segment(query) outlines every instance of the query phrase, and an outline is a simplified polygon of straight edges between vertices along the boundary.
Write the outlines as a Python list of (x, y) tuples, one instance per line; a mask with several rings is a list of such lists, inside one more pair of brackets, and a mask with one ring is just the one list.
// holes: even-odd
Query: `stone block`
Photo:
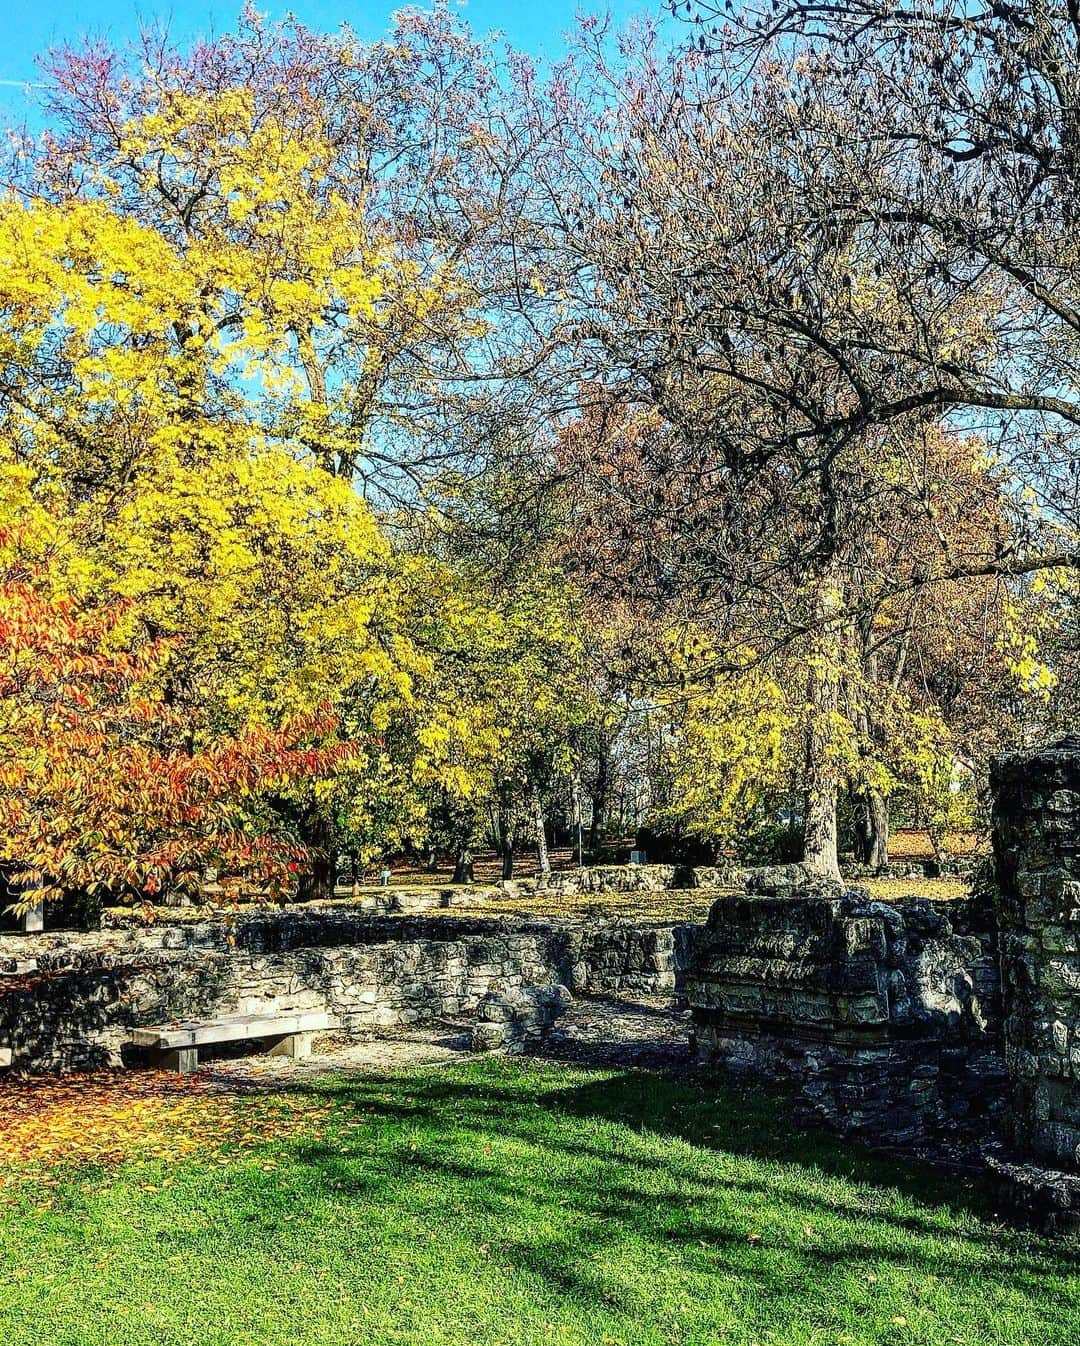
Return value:
[(564, 986), (556, 984), (529, 988), (512, 988), (499, 992), (490, 992), (480, 1003), (477, 1010), (478, 1021), (473, 1030), (472, 1045), (474, 1051), (491, 1051), (501, 1048), (509, 1050), (521, 1049), (527, 1040), (545, 1038), (554, 1023), (570, 1004), (570, 994)]
[(284, 1036), (272, 1043), (269, 1048), (267, 1054), (271, 1056), (282, 1056), (297, 1059), (302, 1059), (310, 1056), (315, 1034), (304, 1032)]

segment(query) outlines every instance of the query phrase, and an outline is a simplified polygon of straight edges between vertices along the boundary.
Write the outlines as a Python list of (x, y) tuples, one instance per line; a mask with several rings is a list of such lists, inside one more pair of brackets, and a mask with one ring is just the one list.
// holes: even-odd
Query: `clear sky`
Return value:
[[(88, 34), (120, 42), (136, 32), (141, 21), (165, 21), (180, 41), (232, 28), (243, 0), (9, 0), (5, 7), (3, 41), (0, 47), (0, 125), (32, 117), (33, 90), (24, 88), (38, 78), (34, 58), (57, 43), (75, 41)], [(659, 13), (661, 0), (467, 0), (457, 6), (472, 27), (480, 31), (501, 30), (514, 46), (536, 55), (555, 56), (562, 50), (564, 34), (573, 26), (577, 12), (609, 12), (620, 23), (639, 13)], [(347, 22), (363, 37), (374, 38), (385, 32), (391, 13), (405, 5), (388, 0), (259, 0), (257, 8), (275, 19), (290, 11), (311, 27), (330, 31)]]

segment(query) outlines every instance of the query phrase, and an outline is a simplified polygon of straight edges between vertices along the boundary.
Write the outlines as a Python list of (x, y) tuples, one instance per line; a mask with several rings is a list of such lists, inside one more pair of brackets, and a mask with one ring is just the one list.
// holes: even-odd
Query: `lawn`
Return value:
[[(522, 917), (533, 919), (561, 919), (588, 916), (618, 917), (640, 925), (705, 922), (718, 893), (742, 891), (734, 887), (717, 889), (680, 889), (569, 893), (536, 892), (521, 894), (508, 892), (495, 886), (453, 890), (456, 896), (469, 898), (469, 905), (437, 908), (424, 914), (451, 919)], [(971, 888), (967, 880), (957, 878), (919, 879), (875, 878), (857, 881), (857, 886), (866, 888), (872, 900), (892, 902), (912, 897), (949, 901), (965, 897)], [(194, 923), (268, 910), (267, 905), (245, 902), (236, 906), (173, 908), (154, 913), (154, 920), (174, 924)], [(110, 919), (120, 925), (140, 925), (145, 919), (142, 908), (110, 908)], [(341, 897), (322, 904), (347, 910), (368, 895), (386, 893), (386, 889), (364, 889), (359, 898)], [(398, 885), (394, 893), (425, 892), (432, 886)]]
[(293, 1093), (216, 1095), (201, 1078), (185, 1084), (157, 1077), (0, 1095), (5, 1172), (0, 1191), (0, 1341), (6, 1346), (172, 1346), (179, 1343), (242, 1346), (380, 1346), (385, 1343), (479, 1346), (746, 1346), (770, 1343), (1074, 1346), (1080, 1338), (1080, 1262), (1062, 1246), (1002, 1228), (965, 1182), (944, 1180), (916, 1167), (862, 1155), (826, 1137), (795, 1135), (778, 1098), (644, 1075), (489, 1059), (463, 1066), (384, 1077), (331, 1078)]

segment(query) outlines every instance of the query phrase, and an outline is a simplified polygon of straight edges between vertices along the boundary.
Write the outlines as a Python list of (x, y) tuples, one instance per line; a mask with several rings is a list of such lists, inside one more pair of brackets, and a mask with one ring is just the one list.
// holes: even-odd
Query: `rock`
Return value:
[(1075, 896), (1080, 878), (1080, 736), (1072, 734), (1042, 749), (998, 757), (991, 765), (991, 783), (994, 794), (994, 844), (997, 880), (995, 902), (1004, 972), (1003, 996), (1011, 1078), (1012, 1144), (1020, 1160), (1080, 1175), (1080, 1079), (1073, 1064), (1070, 1026), (1080, 1021), (1080, 919)]
[(521, 1052), (527, 1043), (546, 1039), (553, 1024), (566, 1010), (572, 998), (566, 987), (560, 984), (489, 992), (481, 1001), (477, 1010), (477, 1022), (472, 1032), (471, 1044), (473, 1052), (488, 1052), (498, 1050)]
[(846, 890), (843, 883), (818, 873), (805, 864), (800, 862), (751, 868), (745, 871), (744, 886), (749, 894), (768, 896), (806, 896), (839, 897)]
[(901, 1145), (950, 1132), (959, 1118), (979, 1113), (991, 1124), (999, 1114), (1005, 1068), (999, 1034), (996, 965), (986, 954), (990, 936), (958, 935), (943, 905), (915, 899), (893, 905), (869, 901), (863, 891), (824, 882), (798, 865), (757, 872), (752, 893), (723, 895), (712, 904), (706, 927), (689, 932), (685, 980), (699, 1060), (795, 1080), (806, 1112), (840, 1130)]

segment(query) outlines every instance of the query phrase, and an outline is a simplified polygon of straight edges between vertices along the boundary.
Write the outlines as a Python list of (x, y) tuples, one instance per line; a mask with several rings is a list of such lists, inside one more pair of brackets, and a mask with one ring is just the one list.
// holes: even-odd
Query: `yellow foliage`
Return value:
[(657, 812), (660, 822), (678, 825), (690, 833), (718, 841), (728, 841), (765, 793), (779, 785), (785, 748), (797, 721), (789, 697), (770, 674), (756, 667), (703, 679), (689, 671), (696, 665), (706, 667), (717, 655), (705, 633), (693, 632), (694, 659), (689, 667), (682, 651), (686, 641), (685, 633), (669, 644), (668, 655), (683, 685), (674, 693), (659, 698), (659, 709), (668, 726), (662, 768), (667, 803)]

